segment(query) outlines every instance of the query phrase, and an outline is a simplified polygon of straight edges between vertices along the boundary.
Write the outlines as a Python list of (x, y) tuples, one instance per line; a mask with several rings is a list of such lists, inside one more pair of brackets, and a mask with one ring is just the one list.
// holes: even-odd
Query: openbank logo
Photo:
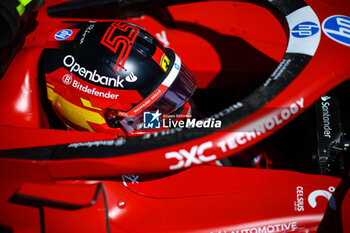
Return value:
[[(116, 77), (112, 77), (104, 76), (100, 74), (98, 74), (96, 69), (92, 70), (90, 70), (87, 68), (82, 66), (78, 63), (77, 63), (75, 59), (72, 55), (68, 55), (63, 58), (63, 63), (66, 68), (72, 73), (74, 73), (84, 80), (92, 84), (95, 84), (109, 87), (120, 88), (124, 88), (124, 83), (123, 85), (124, 80), (119, 75)], [(134, 81), (135, 77), (133, 77)]]

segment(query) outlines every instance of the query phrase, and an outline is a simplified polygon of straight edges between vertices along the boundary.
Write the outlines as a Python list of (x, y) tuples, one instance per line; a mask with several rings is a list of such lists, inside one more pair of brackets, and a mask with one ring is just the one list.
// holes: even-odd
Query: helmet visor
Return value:
[(155, 116), (159, 116), (159, 113), (166, 115), (170, 115), (173, 113), (188, 101), (194, 92), (196, 88), (196, 80), (194, 76), (184, 64), (182, 64), (180, 59), (177, 55), (171, 71), (159, 87), (150, 95), (145, 99), (144, 103), (147, 103), (147, 101), (152, 101), (152, 97), (163, 90), (165, 90), (163, 94), (152, 103), (146, 107), (142, 108), (142, 105), (134, 107), (137, 109), (142, 109), (137, 114), (125, 117), (120, 122), (121, 125), (126, 132), (130, 133), (136, 130), (143, 129), (143, 124), (146, 120), (144, 118), (144, 114), (148, 112), (157, 112), (158, 115), (152, 115)]

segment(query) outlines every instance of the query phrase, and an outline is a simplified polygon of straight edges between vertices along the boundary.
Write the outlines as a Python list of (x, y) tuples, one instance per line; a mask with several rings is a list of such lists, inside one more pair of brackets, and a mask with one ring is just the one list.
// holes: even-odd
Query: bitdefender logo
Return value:
[(159, 129), (161, 127), (160, 118), (161, 114), (158, 109), (156, 112), (144, 112), (144, 116), (143, 114), (144, 120), (144, 129)]

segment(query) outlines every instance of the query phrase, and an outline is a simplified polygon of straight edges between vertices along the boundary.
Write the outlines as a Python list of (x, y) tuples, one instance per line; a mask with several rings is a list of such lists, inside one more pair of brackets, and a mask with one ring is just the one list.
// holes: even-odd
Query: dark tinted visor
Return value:
[(141, 112), (133, 116), (128, 117), (124, 118), (120, 121), (121, 126), (129, 133), (135, 130), (143, 129), (144, 118), (144, 114), (148, 112), (157, 112), (163, 114), (170, 115), (178, 109), (188, 101), (194, 92), (196, 88), (196, 80), (194, 76), (184, 64), (181, 64), (180, 70), (177, 76), (173, 82), (160, 98), (153, 103), (153, 104), (146, 108)]

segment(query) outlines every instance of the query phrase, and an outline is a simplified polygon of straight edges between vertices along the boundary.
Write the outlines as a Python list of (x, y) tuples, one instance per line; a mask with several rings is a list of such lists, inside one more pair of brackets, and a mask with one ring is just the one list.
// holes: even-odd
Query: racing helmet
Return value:
[(163, 47), (157, 39), (140, 27), (124, 21), (115, 21), (111, 22), (88, 22), (66, 23), (61, 25), (52, 33), (47, 42), (43, 54), (47, 96), (56, 114), (63, 122), (70, 129), (109, 133), (118, 136), (125, 137), (149, 132), (143, 126), (145, 112), (155, 112), (154, 116), (169, 115), (177, 114), (186, 108), (186, 115), (190, 112), (189, 100), (196, 88), (196, 79), (172, 49)]

